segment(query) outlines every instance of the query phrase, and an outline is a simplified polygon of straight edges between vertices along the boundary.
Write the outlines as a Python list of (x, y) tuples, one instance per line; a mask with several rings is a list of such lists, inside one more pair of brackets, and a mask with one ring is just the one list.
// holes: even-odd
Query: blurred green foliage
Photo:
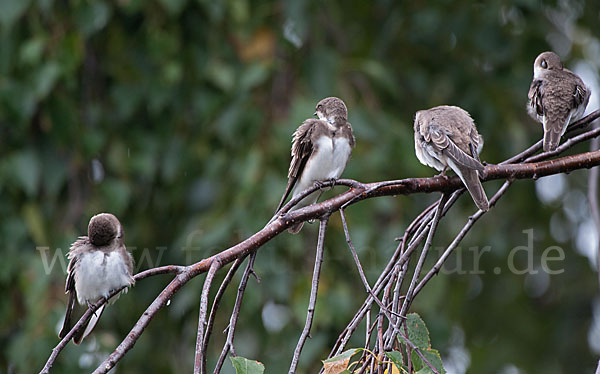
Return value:
[[(0, 372), (29, 373), (40, 369), (58, 340), (56, 334), (64, 314), (64, 255), (77, 236), (85, 233), (89, 217), (104, 210), (116, 214), (124, 225), (127, 243), (137, 261), (137, 270), (168, 264), (190, 264), (233, 245), (261, 228), (270, 218), (285, 187), (292, 131), (311, 114), (317, 101), (332, 94), (345, 100), (358, 143), (343, 177), (369, 181), (432, 175), (436, 172), (419, 164), (413, 152), (412, 120), (415, 111), (441, 104), (460, 105), (471, 113), (486, 141), (481, 159), (497, 163), (541, 137), (541, 129), (527, 115), (524, 107), (534, 59), (540, 51), (559, 48), (567, 64), (586, 57), (598, 42), (599, 1), (456, 1), (420, 2), (370, 1), (128, 0), (106, 1), (2, 0), (0, 4), (0, 285)], [(537, 200), (533, 181), (518, 181), (495, 208), (479, 222), (452, 259), (468, 268), (478, 256), (469, 247), (491, 248), (481, 255), (477, 274), (439, 275), (420, 295), (413, 307), (429, 326), (432, 344), (447, 358), (458, 347), (467, 353), (469, 373), (486, 373), (518, 368), (520, 373), (592, 372), (597, 362), (589, 342), (597, 284), (595, 271), (575, 248), (580, 220), (587, 216), (585, 203), (575, 222), (566, 199), (546, 205)], [(236, 335), (236, 353), (263, 362), (270, 373), (285, 372), (305, 318), (317, 228), (308, 224), (299, 236), (281, 235), (259, 250), (256, 268), (262, 282), (249, 282)], [(313, 331), (300, 361), (300, 372), (314, 373), (365, 295), (344, 239), (338, 214), (331, 221)], [(118, 365), (118, 372), (191, 372), (201, 285), (201, 276), (178, 293), (170, 305), (155, 317), (136, 345)], [(371, 282), (376, 278), (410, 220), (438, 196), (418, 195), (370, 199), (347, 210), (352, 235)], [(81, 346), (69, 345), (55, 364), (55, 373), (89, 372), (115, 347), (170, 278), (163, 275), (142, 281), (105, 312), (92, 338)], [(558, 244), (565, 250), (564, 273), (552, 276), (542, 293), (528, 293), (529, 276), (507, 272), (509, 249), (528, 242), (523, 230), (534, 228), (534, 264), (548, 246)], [(436, 235), (434, 246), (446, 245), (475, 207), (464, 196)], [(236, 292), (232, 284), (220, 308), (209, 353), (209, 366), (218, 357)], [(569, 174), (565, 194), (577, 200), (586, 192), (586, 171)], [(551, 218), (567, 233), (560, 243), (550, 233)], [(349, 346), (361, 346), (363, 333), (359, 332)], [(489, 197), (501, 182), (485, 184)], [(235, 372), (227, 360), (224, 373)], [(517, 258), (521, 269), (526, 259)]]

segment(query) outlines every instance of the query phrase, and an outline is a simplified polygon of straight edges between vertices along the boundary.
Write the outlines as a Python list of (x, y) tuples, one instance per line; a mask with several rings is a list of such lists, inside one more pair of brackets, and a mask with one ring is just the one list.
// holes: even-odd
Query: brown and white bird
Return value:
[[(315, 114), (320, 119), (307, 119), (294, 133), (291, 154), (292, 158), (288, 173), (288, 185), (276, 211), (280, 210), (292, 190), (292, 198), (313, 185), (317, 182), (330, 180), (339, 178), (345, 168), (355, 143), (351, 125), (347, 120), (347, 107), (341, 99), (334, 97), (329, 97), (322, 100), (317, 104)], [(304, 207), (316, 202), (320, 195), (321, 191), (316, 191), (299, 202), (292, 210)], [(287, 229), (291, 233), (298, 233), (303, 225), (303, 221)]]
[[(74, 320), (72, 316), (76, 300), (82, 305), (90, 306), (102, 298), (106, 298), (114, 290), (131, 286), (135, 283), (133, 276), (133, 258), (124, 245), (122, 227), (119, 221), (114, 215), (107, 213), (102, 213), (91, 217), (88, 227), (88, 236), (82, 236), (72, 244), (68, 256), (69, 260), (65, 290), (69, 295), (65, 318), (59, 337), (63, 338), (72, 328)], [(104, 309), (105, 303), (92, 316), (87, 325), (82, 327), (73, 337), (74, 343), (79, 344), (94, 328)], [(119, 295), (115, 295), (109, 302), (115, 302)]]
[(414, 124), (415, 138), (415, 148), (416, 156), (422, 164), (435, 168), (444, 174), (448, 166), (460, 177), (478, 208), (485, 212), (490, 206), (478, 175), (484, 168), (478, 156), (483, 146), (483, 139), (478, 133), (473, 120), (467, 111), (455, 106), (440, 106), (425, 110), (421, 110), (416, 113)]
[(581, 118), (589, 101), (591, 91), (583, 82), (580, 77), (563, 67), (560, 57), (552, 52), (543, 52), (535, 59), (533, 80), (528, 93), (528, 112), (532, 118), (543, 124), (544, 133), (543, 140), (543, 151), (553, 151), (559, 146), (560, 139), (565, 132), (569, 124)]

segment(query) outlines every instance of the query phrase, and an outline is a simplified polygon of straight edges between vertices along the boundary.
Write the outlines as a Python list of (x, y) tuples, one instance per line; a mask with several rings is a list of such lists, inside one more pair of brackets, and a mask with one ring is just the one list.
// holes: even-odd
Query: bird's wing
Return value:
[[(430, 143), (440, 152), (444, 154), (456, 163), (456, 164), (461, 165), (467, 168), (482, 171), (484, 168), (479, 160), (469, 155), (459, 148), (449, 136), (438, 126), (434, 122), (429, 124), (428, 132)], [(471, 141), (473, 140), (473, 136), (470, 135)], [(477, 143), (475, 145), (475, 149), (477, 149)], [(476, 141), (479, 142), (478, 137)]]
[(474, 129), (476, 128), (472, 128), (469, 135), (470, 135), (470, 139), (469, 146), (470, 156), (471, 156), (480, 163), (481, 163), (481, 161), (479, 157), (479, 152), (481, 151), (483, 144), (483, 139), (479, 133)]
[(284, 194), (280, 202), (276, 211), (279, 211), (295, 185), (298, 179), (302, 173), (307, 162), (314, 149), (314, 146), (312, 142), (312, 133), (316, 124), (321, 120), (313, 119), (307, 119), (294, 133), (291, 154), (292, 158), (288, 173), (288, 183)]
[(77, 256), (72, 257), (68, 265), (67, 273), (67, 277), (65, 285), (65, 293), (68, 293), (69, 296), (64, 320), (62, 329), (59, 333), (59, 338), (63, 339), (72, 328), (72, 313), (75, 306), (75, 302), (77, 298), (77, 295), (75, 287), (75, 273), (74, 269), (78, 258)]
[(591, 95), (591, 94), (590, 90), (585, 87), (585, 86), (581, 84), (577, 84), (576, 86), (575, 84), (575, 91), (573, 97), (574, 103), (574, 107), (577, 107), (585, 103), (586, 107), (588, 102)]
[(77, 296), (75, 285), (75, 269), (79, 259), (79, 255), (81, 252), (89, 242), (88, 236), (80, 236), (71, 246), (67, 257), (70, 260), (67, 269), (67, 276), (65, 284), (65, 293), (68, 293), (69, 297), (63, 326), (59, 334), (61, 339), (72, 329), (72, 314), (76, 304)]
[(545, 92), (546, 98), (542, 97), (542, 104), (544, 108), (543, 126), (544, 130), (543, 147), (544, 151), (552, 151), (556, 149), (560, 143), (560, 137), (564, 134), (574, 112), (577, 107), (577, 102), (582, 103), (585, 99), (585, 88), (578, 89), (578, 83), (564, 79), (558, 80), (550, 87), (546, 88)]
[(533, 80), (530, 86), (528, 94), (529, 104), (528, 112), (533, 118), (537, 120), (537, 116), (544, 116), (544, 108), (542, 100), (543, 98), (541, 92), (542, 80)]
[(463, 182), (477, 207), (483, 211), (487, 211), (489, 208), (489, 203), (481, 182), (479, 178), (479, 174), (478, 171), (456, 164), (450, 161), (450, 166), (457, 174)]
[(350, 122), (346, 122), (345, 128), (344, 131), (348, 131), (350, 136), (350, 147), (353, 148), (354, 148), (355, 144), (355, 137), (354, 137), (352, 125), (351, 126)]
[[(127, 269), (130, 276), (132, 276), (132, 280), (133, 279), (134, 263), (134, 259), (130, 252), (128, 252), (124, 246), (123, 244), (125, 255), (126, 256), (128, 257), (130, 261), (127, 261)], [(135, 280), (133, 280), (133, 281), (135, 285)]]

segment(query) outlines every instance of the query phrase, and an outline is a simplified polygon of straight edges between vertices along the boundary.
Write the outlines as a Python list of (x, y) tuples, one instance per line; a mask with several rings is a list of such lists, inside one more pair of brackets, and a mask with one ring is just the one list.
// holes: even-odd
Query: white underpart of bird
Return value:
[[(319, 150), (307, 163), (301, 177), (298, 182), (293, 191), (293, 197), (297, 196), (301, 192), (314, 185), (315, 182), (339, 178), (345, 167), (350, 156), (352, 148), (346, 138), (332, 138), (325, 136), (319, 138), (316, 145)], [(296, 209), (315, 203), (321, 192), (316, 191), (305, 198), (295, 206)]]
[[(133, 284), (133, 280), (121, 255), (117, 252), (106, 252), (98, 250), (99, 251), (88, 252), (81, 255), (76, 265), (77, 269), (75, 273), (75, 286), (79, 303), (84, 305), (88, 300), (96, 301), (103, 297), (107, 298), (112, 290), (120, 289), (125, 286), (129, 286)], [(118, 295), (111, 302), (117, 301)], [(79, 271), (82, 267), (86, 271)], [(105, 266), (101, 265), (105, 262)]]

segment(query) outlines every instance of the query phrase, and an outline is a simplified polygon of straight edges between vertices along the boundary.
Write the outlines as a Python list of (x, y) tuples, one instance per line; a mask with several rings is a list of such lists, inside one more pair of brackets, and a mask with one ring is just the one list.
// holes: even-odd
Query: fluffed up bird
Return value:
[[(292, 198), (311, 186), (316, 182), (325, 181), (339, 178), (345, 168), (355, 143), (351, 125), (347, 120), (347, 107), (341, 99), (334, 97), (329, 97), (322, 100), (317, 104), (315, 114), (319, 119), (308, 119), (294, 132), (293, 137), (291, 153), (292, 158), (288, 173), (288, 185), (276, 211), (280, 210), (292, 190)], [(316, 191), (300, 201), (292, 210), (304, 207), (316, 202), (320, 195), (321, 191)], [(288, 231), (294, 234), (299, 232), (303, 225), (303, 221), (290, 227)]]
[(460, 177), (478, 208), (485, 212), (490, 206), (478, 175), (484, 168), (478, 156), (483, 146), (483, 139), (478, 133), (473, 120), (467, 111), (455, 106), (439, 106), (426, 110), (421, 110), (416, 113), (414, 124), (415, 138), (415, 148), (416, 156), (422, 164), (432, 167), (444, 173), (448, 166)]
[[(119, 221), (114, 215), (107, 213), (102, 213), (91, 217), (88, 227), (88, 236), (82, 236), (72, 244), (68, 256), (69, 260), (65, 290), (69, 295), (65, 318), (59, 337), (63, 338), (72, 328), (74, 320), (72, 316), (76, 300), (82, 305), (90, 306), (102, 298), (106, 298), (114, 290), (134, 285), (135, 281), (132, 275), (133, 271), (133, 258), (124, 245), (122, 227)], [(74, 343), (79, 344), (93, 329), (100, 317), (104, 309), (105, 303), (92, 316), (86, 325), (81, 328), (73, 337)], [(118, 293), (109, 301), (114, 302), (119, 297)]]
[(581, 118), (589, 101), (591, 91), (583, 82), (579, 76), (564, 68), (559, 56), (552, 52), (543, 52), (535, 59), (533, 80), (528, 93), (528, 112), (532, 118), (543, 124), (544, 133), (543, 140), (543, 151), (553, 151), (559, 146), (560, 139), (565, 132), (569, 124)]

